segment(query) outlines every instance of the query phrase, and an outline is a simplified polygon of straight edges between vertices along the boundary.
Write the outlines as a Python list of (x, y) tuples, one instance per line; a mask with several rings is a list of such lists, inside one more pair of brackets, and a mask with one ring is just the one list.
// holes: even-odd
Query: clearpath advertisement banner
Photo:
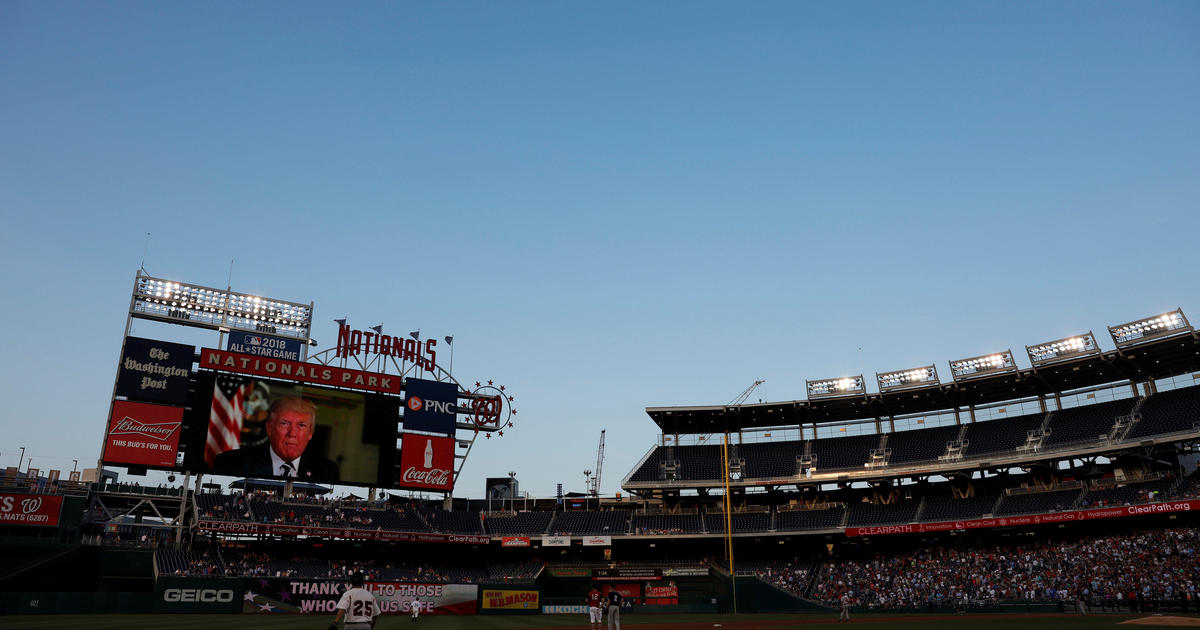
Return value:
[(411, 542), (473, 544), (480, 545), (489, 544), (491, 540), (488, 536), (391, 531), (387, 530), (372, 530), (345, 528), (313, 527), (285, 524), (216, 521), (201, 520), (197, 525), (200, 530), (223, 533), (252, 535), (267, 534), (282, 536), (293, 536)]
[(63, 501), (63, 497), (55, 495), (40, 495), (0, 492), (0, 525), (53, 526), (58, 526)]
[[(245, 592), (242, 608), (243, 613), (301, 614), (336, 615), (336, 604), (349, 585), (341, 581), (282, 578), (245, 578)], [(374, 594), (383, 614), (410, 614), (413, 605), (419, 606), (422, 614), (473, 614), (477, 613), (478, 586), (465, 584), (440, 584), (372, 581), (366, 583), (365, 588)]]
[(973, 529), (1062, 523), (1132, 516), (1139, 516), (1200, 510), (1200, 500), (1185, 500), (1181, 501), (1069, 511), (1053, 513), (941, 522), (902, 525), (846, 528), (845, 533), (848, 537), (861, 536), (965, 530)]

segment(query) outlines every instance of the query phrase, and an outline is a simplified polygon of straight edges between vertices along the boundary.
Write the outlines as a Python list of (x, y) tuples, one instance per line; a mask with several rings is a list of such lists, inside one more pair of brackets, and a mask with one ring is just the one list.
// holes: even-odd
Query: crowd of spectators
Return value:
[(407, 581), (433, 583), (477, 583), (490, 581), (525, 581), (533, 578), (542, 568), (541, 562), (483, 567), (436, 566), (426, 563), (413, 563), (391, 560), (352, 560), (294, 557), (283, 558), (263, 552), (235, 552), (226, 550), (224, 563), (214, 562), (214, 569), (209, 572), (191, 572), (186, 574), (212, 574), (233, 576), (317, 578), (347, 579), (356, 572), (362, 572), (368, 581)]
[(964, 548), (934, 547), (904, 553), (880, 554), (868, 559), (846, 559), (825, 561), (809, 595), (832, 605), (846, 594), (858, 605), (869, 607), (912, 607), (998, 600), (1082, 600), (1094, 606), (1126, 607), (1140, 600), (1174, 601), (1194, 607), (1200, 583), (1200, 529), (1186, 528), (1157, 530), (1137, 534), (1089, 537), (1069, 542), (1035, 542), (1019, 545), (996, 545)]
[(661, 528), (643, 527), (634, 527), (634, 533), (638, 535), (672, 535), (685, 533), (683, 529), (678, 527)]
[(789, 561), (776, 561), (759, 564), (753, 567), (754, 574), (762, 580), (794, 594), (803, 595), (808, 588), (810, 577), (810, 567), (808, 562), (802, 561), (797, 557)]

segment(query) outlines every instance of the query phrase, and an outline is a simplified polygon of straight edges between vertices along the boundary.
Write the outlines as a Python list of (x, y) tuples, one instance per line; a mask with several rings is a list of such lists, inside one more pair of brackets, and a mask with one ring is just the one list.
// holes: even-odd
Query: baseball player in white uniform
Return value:
[(411, 619), (414, 623), (417, 621), (420, 614), (420, 606), (421, 606), (419, 598), (415, 598), (411, 604)]
[(334, 623), (330, 625), (329, 630), (337, 630), (337, 623), (345, 620), (344, 630), (373, 630), (376, 618), (380, 615), (381, 611), (373, 594), (363, 588), (365, 579), (362, 573), (354, 573), (351, 578), (351, 588), (344, 593), (337, 605), (337, 612)]

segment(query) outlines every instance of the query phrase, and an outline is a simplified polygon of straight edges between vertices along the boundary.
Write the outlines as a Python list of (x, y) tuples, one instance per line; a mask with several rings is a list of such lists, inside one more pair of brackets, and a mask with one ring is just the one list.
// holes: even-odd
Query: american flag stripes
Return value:
[(239, 448), (241, 431), (245, 413), (244, 401), (252, 388), (251, 380), (243, 377), (224, 375), (218, 375), (214, 389), (205, 452), (205, 460), (208, 466), (212, 466), (217, 455), (228, 450)]

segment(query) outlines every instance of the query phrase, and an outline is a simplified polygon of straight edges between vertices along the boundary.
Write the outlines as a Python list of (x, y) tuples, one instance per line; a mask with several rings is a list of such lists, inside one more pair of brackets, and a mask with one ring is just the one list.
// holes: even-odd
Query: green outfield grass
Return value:
[[(326, 616), (279, 616), (176, 614), (141, 615), (52, 615), (0, 616), (0, 628), (27, 630), (325, 630), (332, 619)], [(853, 624), (900, 630), (948, 630), (960, 628), (975, 630), (1027, 628), (1036, 630), (1061, 628), (1068, 629), (1114, 628), (1121, 621), (1135, 618), (1129, 615), (1057, 616), (1029, 616), (1014, 614), (1001, 616), (948, 615), (938, 618), (868, 615), (856, 616)], [(722, 630), (787, 628), (792, 627), (815, 628), (835, 627), (836, 615), (755, 614), (751, 615), (631, 615), (622, 619), (622, 625), (634, 628), (668, 627), (674, 630), (689, 628), (716, 628), (719, 623)], [(376, 630), (515, 630), (525, 628), (589, 628), (582, 616), (546, 615), (542, 616), (427, 616), (414, 623), (406, 617), (390, 616), (381, 618)]]

